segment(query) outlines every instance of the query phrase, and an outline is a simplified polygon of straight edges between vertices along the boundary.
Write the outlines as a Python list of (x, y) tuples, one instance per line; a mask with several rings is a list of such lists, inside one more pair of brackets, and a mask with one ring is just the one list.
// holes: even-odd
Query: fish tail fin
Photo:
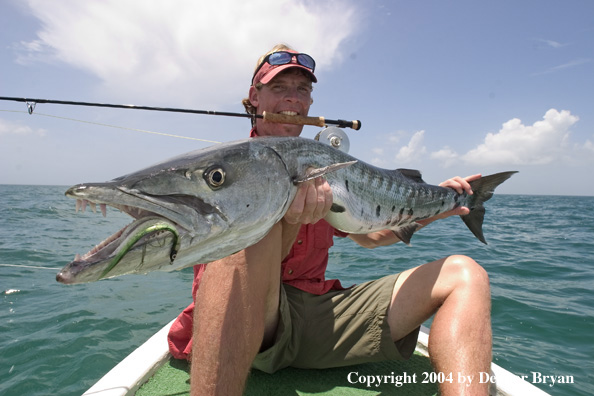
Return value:
[(478, 239), (485, 244), (487, 244), (483, 234), (482, 227), (485, 212), (484, 203), (490, 199), (493, 195), (495, 188), (508, 179), (518, 171), (508, 171), (482, 177), (469, 183), (473, 192), (473, 195), (469, 196), (468, 205), (470, 209), (470, 213), (461, 217), (465, 224)]

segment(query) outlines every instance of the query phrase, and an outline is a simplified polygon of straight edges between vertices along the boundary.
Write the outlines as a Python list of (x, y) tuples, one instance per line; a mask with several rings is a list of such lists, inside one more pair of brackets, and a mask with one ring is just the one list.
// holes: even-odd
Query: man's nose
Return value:
[(292, 102), (305, 101), (307, 100), (305, 99), (303, 93), (299, 92), (299, 87), (290, 87), (286, 90), (285, 94), (284, 99)]

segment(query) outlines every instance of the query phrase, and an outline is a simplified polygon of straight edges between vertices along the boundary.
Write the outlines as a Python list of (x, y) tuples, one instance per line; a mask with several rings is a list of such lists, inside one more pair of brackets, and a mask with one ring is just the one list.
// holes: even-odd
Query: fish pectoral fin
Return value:
[(294, 178), (293, 183), (297, 184), (317, 178), (329, 173), (345, 168), (352, 165), (358, 161), (354, 160), (356, 161), (352, 161), (346, 162), (333, 164), (325, 167), (319, 168), (309, 168), (305, 175), (298, 177)]
[(415, 222), (402, 227), (396, 229), (392, 229), (392, 232), (403, 242), (409, 246), (411, 245), (410, 241), (414, 233), (424, 226), (420, 224)]

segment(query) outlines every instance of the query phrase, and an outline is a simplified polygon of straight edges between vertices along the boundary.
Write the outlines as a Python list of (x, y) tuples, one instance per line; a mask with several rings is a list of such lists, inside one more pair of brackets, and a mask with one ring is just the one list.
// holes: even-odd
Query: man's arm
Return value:
[(201, 282), (196, 299), (193, 336), (192, 365), (192, 395), (200, 396), (214, 394), (226, 395), (241, 394), (251, 363), (260, 349), (268, 347), (274, 339), (278, 318), (281, 261), (290, 251), (302, 224), (316, 222), (325, 216), (332, 203), (332, 193), (329, 184), (322, 179), (303, 183), (284, 218), (272, 227), (269, 233), (259, 242), (235, 254), (208, 265)]

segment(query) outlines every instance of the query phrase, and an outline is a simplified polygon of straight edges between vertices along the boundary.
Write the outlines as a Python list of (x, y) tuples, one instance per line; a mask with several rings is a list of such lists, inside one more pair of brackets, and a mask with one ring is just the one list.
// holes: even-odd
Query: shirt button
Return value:
[(289, 275), (293, 274), (293, 270), (291, 269), (289, 269), (288, 272)]
[(297, 243), (299, 245), (300, 245), (304, 242), (302, 240), (298, 240)]

